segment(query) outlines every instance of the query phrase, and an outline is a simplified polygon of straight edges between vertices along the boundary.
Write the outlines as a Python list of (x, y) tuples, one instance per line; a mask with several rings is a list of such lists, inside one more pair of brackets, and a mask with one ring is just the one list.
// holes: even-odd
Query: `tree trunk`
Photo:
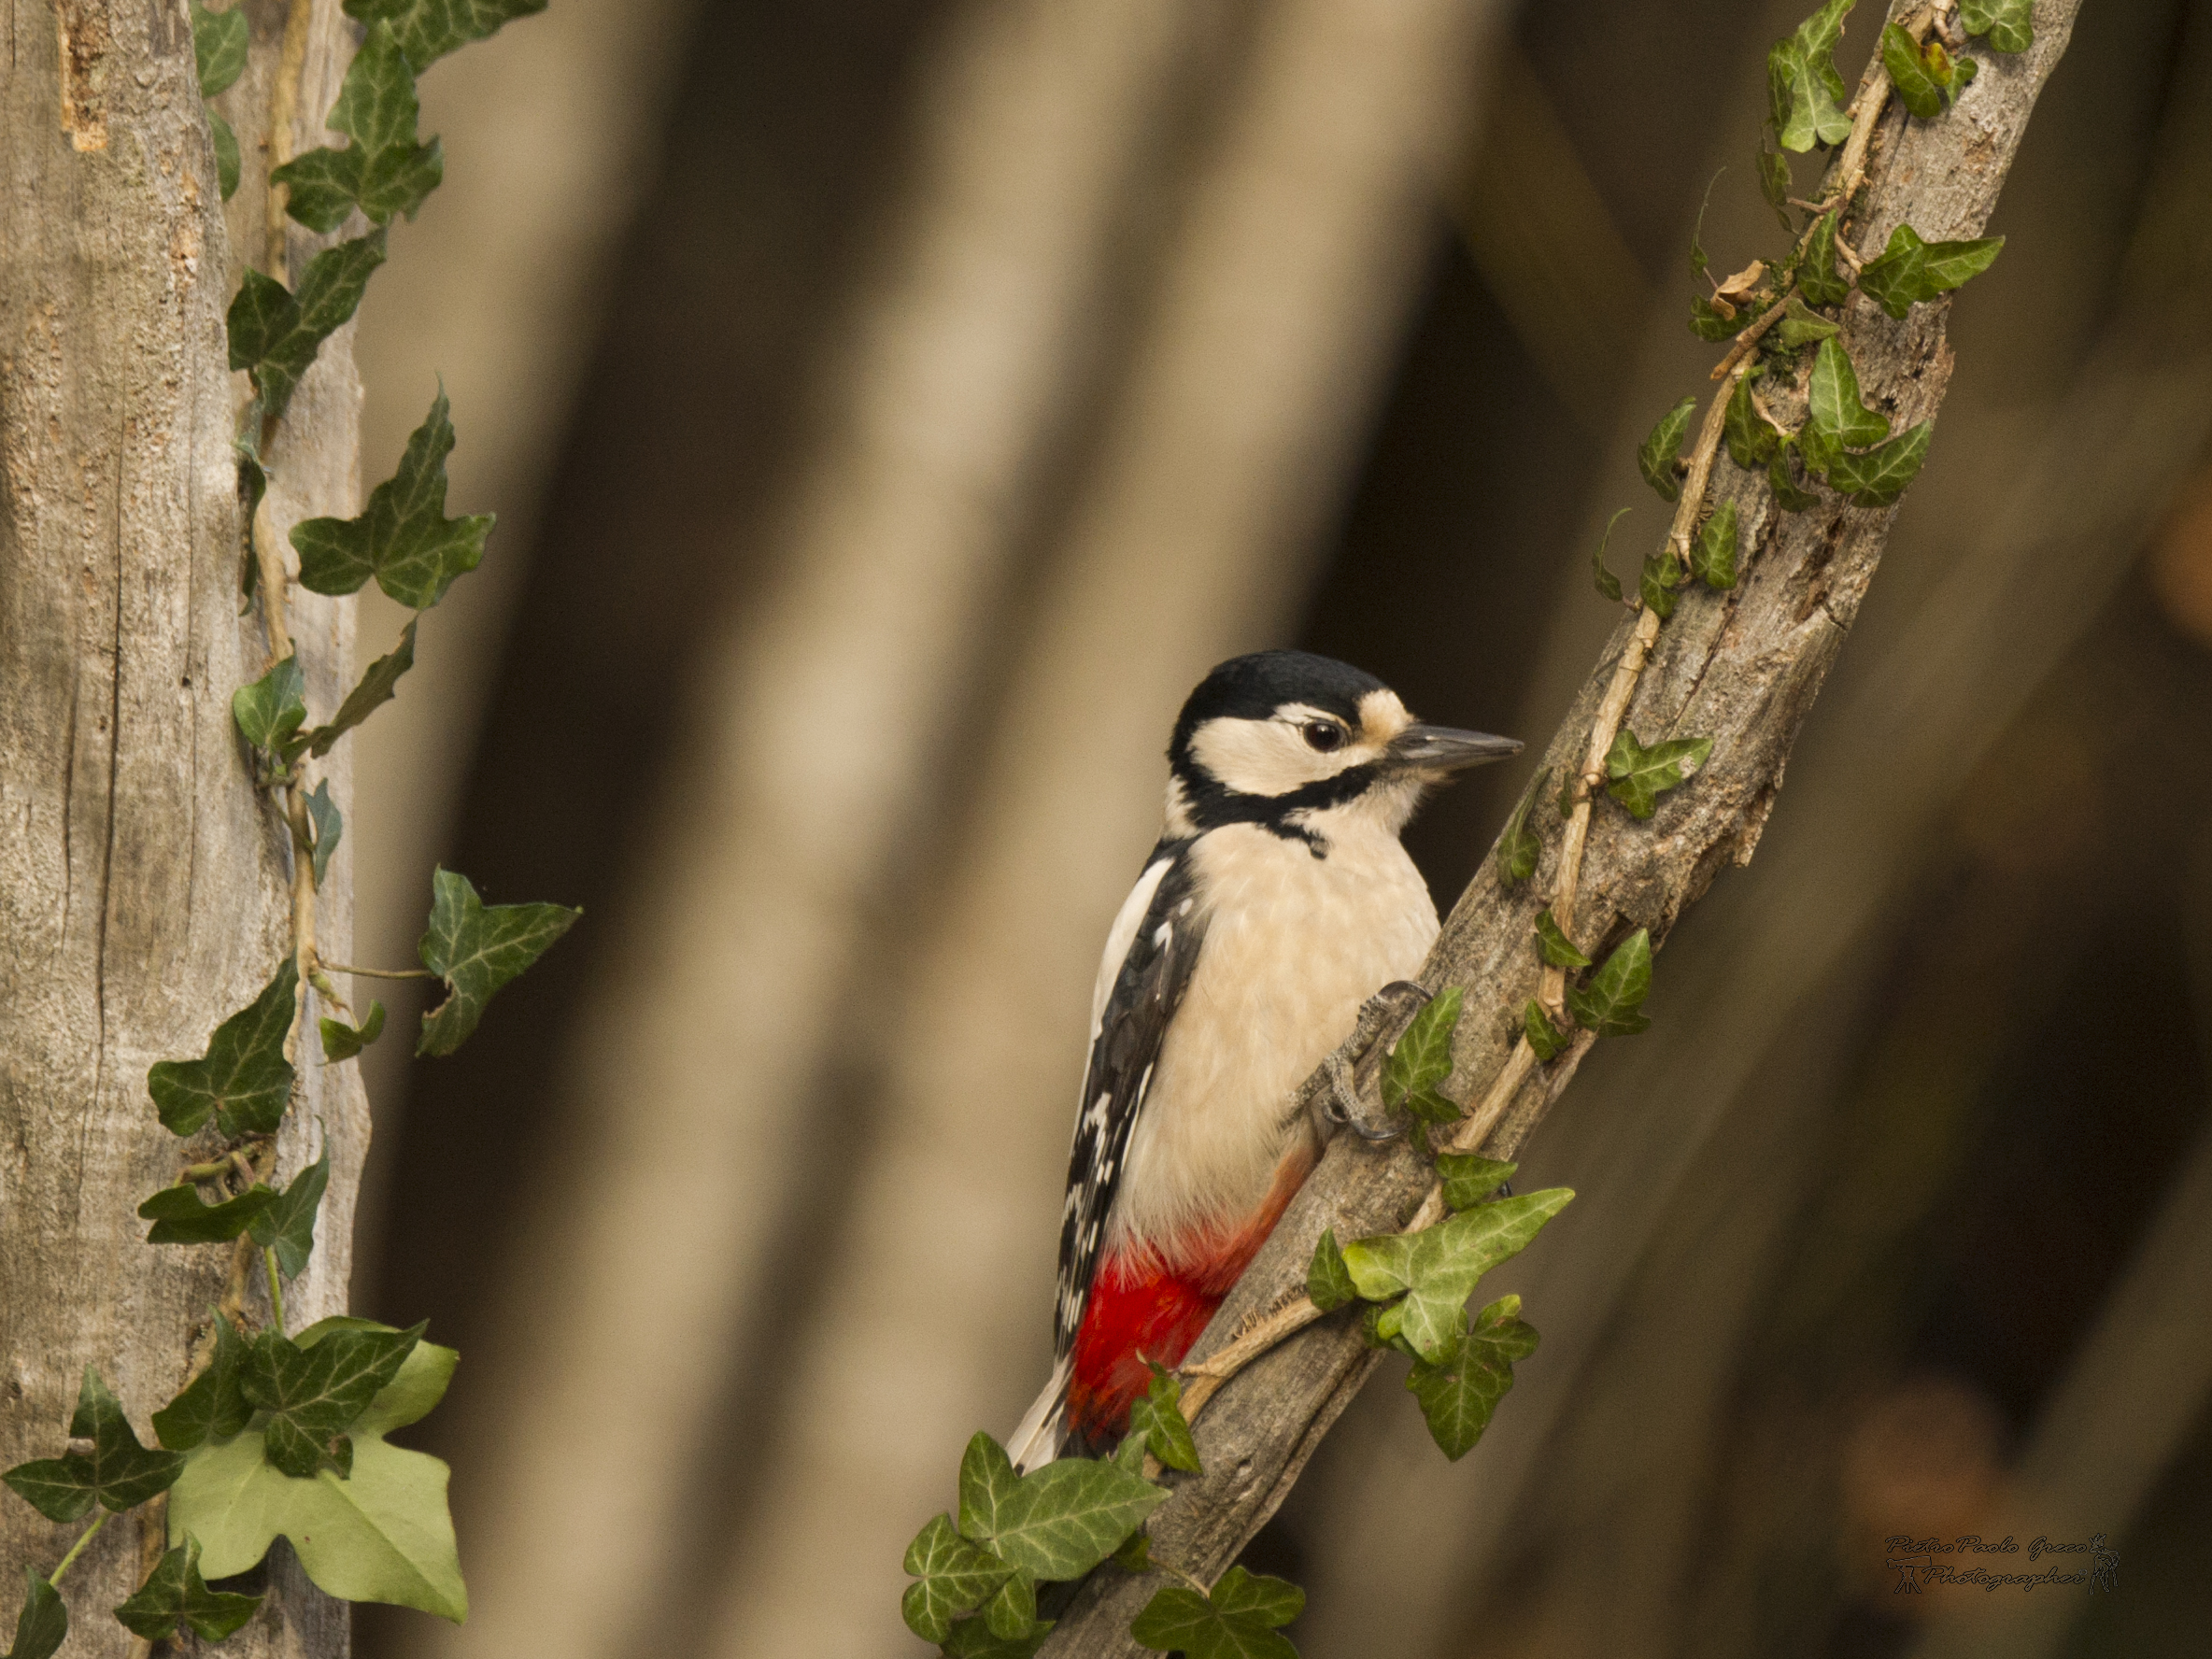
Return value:
[[(219, 102), (238, 133), (246, 177), (226, 211), (219, 194), (185, 0), (16, 0), (0, 77), (0, 1464), (61, 1453), (83, 1367), (98, 1367), (149, 1444), (149, 1414), (180, 1387), (233, 1259), (226, 1247), (146, 1246), (135, 1207), (175, 1177), (188, 1149), (159, 1125), (145, 1085), (152, 1062), (200, 1055), (214, 1026), (255, 997), (290, 949), (288, 849), (280, 824), (254, 789), (230, 712), (230, 695), (269, 661), (258, 612), (241, 613), (242, 546), (232, 443), (245, 392), (227, 366), (224, 312), (245, 265), (270, 265), (266, 171), (318, 133), (353, 47), (336, 0), (247, 0), (253, 42), (248, 72)], [(287, 1181), (328, 1136), (333, 1164), (312, 1262), (287, 1297), (291, 1327), (345, 1310), (354, 1194), (368, 1129), (365, 1101), (352, 1071), (325, 1071), (313, 1042), (299, 1044), (300, 1092), (279, 1140), (277, 1178)], [(347, 329), (324, 344), (275, 441), (262, 533), (278, 538), (298, 517), (355, 511), (359, 393)], [(72, 1654), (124, 1653), (134, 1641), (109, 1616), (160, 1545), (159, 1505), (103, 1532), (67, 1580)], [(264, 1607), (228, 1652), (341, 1655), (347, 1645), (343, 1608), (309, 1587), (282, 1546), (269, 1559)], [(334, 707), (351, 663), (351, 607), (293, 590), (291, 616), (315, 709)], [(50, 1572), (77, 1528), (50, 1524), (11, 1496), (0, 1499), (0, 1567), (10, 1618), (19, 1566)], [(351, 943), (350, 855), (342, 843), (321, 893), (318, 933), (334, 957)], [(348, 813), (350, 770), (335, 756), (323, 771)], [(295, 266), (314, 246), (295, 234), (275, 252)]]

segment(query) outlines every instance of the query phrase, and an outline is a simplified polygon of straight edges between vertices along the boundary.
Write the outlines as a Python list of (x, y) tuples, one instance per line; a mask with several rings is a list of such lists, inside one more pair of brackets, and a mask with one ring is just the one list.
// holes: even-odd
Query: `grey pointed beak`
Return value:
[(1473, 731), (1416, 723), (1402, 730), (1386, 750), (1389, 761), (1413, 771), (1451, 773), (1506, 759), (1519, 753), (1524, 745), (1518, 740)]

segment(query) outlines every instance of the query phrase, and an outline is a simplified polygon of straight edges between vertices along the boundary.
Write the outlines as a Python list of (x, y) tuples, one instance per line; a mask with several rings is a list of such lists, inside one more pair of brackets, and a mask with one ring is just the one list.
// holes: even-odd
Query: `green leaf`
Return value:
[(1545, 768), (1533, 777), (1524, 790), (1498, 842), (1497, 863), (1500, 884), (1512, 885), (1531, 878), (1542, 854), (1540, 837), (1527, 827), (1527, 815), (1549, 777), (1551, 769)]
[[(412, 1606), (460, 1622), (468, 1609), (445, 1498), (449, 1470), (439, 1459), (386, 1444), (383, 1436), (425, 1415), (443, 1396), (458, 1356), (449, 1349), (420, 1341), (409, 1352), (397, 1375), (351, 1426), (353, 1474), (344, 1481), (325, 1468), (311, 1480), (292, 1480), (269, 1462), (261, 1428), (208, 1442), (191, 1453), (167, 1506), (172, 1544), (196, 1534), (205, 1548), (202, 1571), (216, 1580), (245, 1572), (260, 1562), (276, 1535), (288, 1536), (309, 1578), (328, 1594), (347, 1599)], [(299, 1334), (297, 1345), (311, 1348), (334, 1332), (368, 1326), (366, 1321), (325, 1320)]]
[(1051, 1621), (1039, 1621), (1026, 1636), (1010, 1639), (1000, 1638), (991, 1631), (987, 1619), (971, 1618), (955, 1624), (943, 1650), (949, 1659), (1032, 1659), (1054, 1626)]
[(1115, 1465), (1132, 1475), (1142, 1476), (1148, 1445), (1145, 1438), (1126, 1434), (1112, 1455)]
[(1808, 151), (1815, 144), (1835, 145), (1849, 136), (1852, 124), (1840, 106), (1845, 94), (1844, 84), (1832, 58), (1842, 33), (1843, 20), (1856, 0), (1831, 0), (1798, 26), (1792, 35), (1770, 49), (1768, 66), (1772, 117), (1780, 144), (1787, 150)]
[(1795, 435), (1796, 447), (1809, 475), (1825, 479), (1836, 459), (1843, 453), (1841, 442), (1835, 434), (1809, 421)]
[(1837, 270), (1836, 251), (1839, 209), (1833, 209), (1816, 220), (1796, 274), (1796, 286), (1808, 304), (1824, 306), (1840, 305), (1848, 296), (1852, 283)]
[(329, 863), (343, 834), (343, 819), (330, 794), (330, 782), (326, 777), (305, 799), (304, 803), (313, 835), (311, 865), (315, 886), (319, 889), (324, 884)]
[(1574, 1196), (1569, 1188), (1553, 1188), (1479, 1205), (1420, 1232), (1361, 1241), (1344, 1248), (1346, 1266), (1363, 1298), (1379, 1301), (1403, 1291), (1403, 1298), (1385, 1311), (1377, 1327), (1382, 1337), (1402, 1336), (1419, 1356), (1434, 1362), (1448, 1355), (1466, 1331), (1465, 1304), (1482, 1275), (1521, 1251)]
[(1499, 1401), (1513, 1382), (1512, 1362), (1531, 1354), (1538, 1344), (1536, 1330), (1518, 1318), (1522, 1299), (1510, 1295), (1484, 1307), (1459, 1347), (1438, 1362), (1415, 1361), (1406, 1385), (1415, 1395), (1433, 1438), (1450, 1460), (1457, 1461), (1480, 1440)]
[(287, 187), (286, 210), (289, 217), (320, 234), (337, 230), (355, 209), (361, 163), (354, 150), (327, 148), (314, 149), (272, 170), (269, 182)]
[(1819, 497), (1797, 485), (1793, 477), (1791, 464), (1792, 447), (1785, 443), (1779, 447), (1768, 462), (1767, 471), (1768, 481), (1779, 506), (1786, 512), (1802, 512), (1817, 504)]
[(262, 404), (258, 399), (249, 403), (241, 418), (241, 432), (234, 438), (233, 448), (238, 463), (238, 489), (246, 551), (242, 573), (241, 588), (243, 599), (250, 601), (257, 575), (255, 517), (267, 490), (268, 475), (257, 449), (262, 423)]
[(317, 1162), (301, 1170), (281, 1197), (254, 1219), (250, 1227), (254, 1241), (276, 1252), (280, 1271), (286, 1279), (296, 1279), (306, 1267), (314, 1247), (314, 1229), (319, 1203), (327, 1185), (331, 1168), (327, 1140)]
[(1131, 1624), (1130, 1635), (1141, 1647), (1157, 1652), (1180, 1651), (1188, 1659), (1297, 1659), (1297, 1650), (1278, 1630), (1303, 1612), (1305, 1593), (1286, 1581), (1232, 1567), (1207, 1596), (1183, 1584), (1162, 1587)]
[(1147, 1392), (1132, 1402), (1129, 1435), (1144, 1437), (1149, 1453), (1164, 1467), (1193, 1473), (1202, 1472), (1190, 1426), (1179, 1408), (1182, 1385), (1172, 1373), (1155, 1362)]
[(215, 98), (235, 82), (247, 65), (249, 38), (248, 22), (243, 4), (235, 1), (229, 10), (212, 13), (198, 0), (191, 0), (190, 11), (200, 93), (205, 98)]
[[(456, 578), (477, 567), (494, 515), (446, 518), (446, 460), (456, 444), (447, 397), (441, 388), (424, 422), (412, 433), (394, 475), (373, 489), (365, 510), (356, 518), (318, 518), (294, 525), (290, 536), (301, 558), (301, 582), (312, 590), (333, 596), (353, 593), (373, 574), (388, 596), (418, 611), (435, 604)], [(389, 670), (394, 681), (406, 664)], [(412, 659), (412, 638), (405, 646), (409, 663)]]
[(2033, 42), (2033, 0), (1960, 0), (1959, 22), (1968, 35), (1986, 35), (1992, 50), (2008, 53), (2025, 52)]
[(1149, 1550), (1150, 1535), (1141, 1530), (1134, 1533), (1115, 1551), (1111, 1558), (1124, 1571), (1135, 1573), (1152, 1570)]
[(1693, 294), (1689, 325), (1692, 333), (1700, 339), (1715, 343), (1732, 338), (1738, 333), (1752, 320), (1753, 311), (1750, 305), (1735, 307), (1733, 314), (1723, 313), (1720, 307), (1703, 296)]
[(1642, 603), (1663, 619), (1671, 616), (1678, 600), (1677, 588), (1684, 576), (1682, 566), (1669, 547), (1644, 560), (1639, 577), (1639, 597)]
[(1344, 1306), (1357, 1298), (1357, 1291), (1346, 1268), (1332, 1227), (1325, 1230), (1316, 1244), (1307, 1278), (1307, 1295), (1317, 1309), (1326, 1313)]
[(59, 1593), (50, 1581), (25, 1567), (26, 1598), (19, 1615), (14, 1640), (5, 1659), (50, 1659), (67, 1636), (68, 1621), (66, 1607)]
[(1900, 224), (1893, 233), (1883, 254), (1865, 264), (1859, 274), (1858, 286), (1893, 319), (1904, 319), (1913, 303), (1929, 300), (1956, 289), (1992, 264), (2006, 242), (2003, 236), (1926, 243), (1909, 224)]
[(1787, 204), (1794, 188), (1788, 154), (1767, 150), (1763, 140), (1757, 154), (1756, 165), (1762, 194), (1775, 213), (1785, 232), (1794, 234), (1794, 225)]
[(1472, 1209), (1510, 1181), (1518, 1169), (1515, 1163), (1494, 1160), (1471, 1154), (1439, 1154), (1435, 1164), (1443, 1181), (1444, 1202), (1454, 1212)]
[(1777, 452), (1780, 435), (1759, 411), (1751, 392), (1755, 372), (1739, 376), (1723, 416), (1723, 436), (1731, 457), (1738, 466), (1751, 472), (1765, 467)]
[(1941, 114), (1945, 106), (1944, 92), (1922, 57), (1919, 45), (1907, 32), (1893, 22), (1884, 26), (1879, 39), (1882, 62), (1899, 98), (1912, 116), (1923, 120), (1933, 120)]
[(1638, 1034), (1650, 1026), (1649, 1018), (1638, 1012), (1649, 992), (1652, 974), (1652, 958), (1648, 929), (1638, 929), (1620, 944), (1584, 987), (1567, 987), (1567, 998), (1569, 1010), (1580, 1025), (1601, 1038)]
[(1590, 959), (1578, 951), (1558, 926), (1550, 909), (1546, 908), (1536, 918), (1534, 926), (1544, 961), (1553, 967), (1578, 968), (1590, 966)]
[(1738, 546), (1737, 509), (1734, 501), (1724, 501), (1710, 514), (1692, 546), (1691, 574), (1709, 588), (1719, 590), (1732, 588), (1737, 583)]
[(1613, 528), (1631, 509), (1623, 507), (1612, 516), (1593, 556), (1594, 579), (1597, 589), (1604, 598), (1618, 603), (1624, 601), (1624, 591), (1619, 580), (1606, 564), (1605, 554)]
[(1680, 447), (1696, 406), (1696, 399), (1694, 395), (1685, 397), (1661, 418), (1638, 451), (1638, 466), (1646, 482), (1667, 502), (1679, 499), (1680, 484), (1676, 475)]
[(232, 702), (233, 719), (248, 744), (287, 763), (305, 746), (293, 740), (306, 715), (304, 674), (294, 652), (275, 664), (261, 678), (234, 691)]
[(404, 1331), (350, 1322), (346, 1327), (328, 1330), (312, 1346), (293, 1341), (274, 1329), (262, 1331), (249, 1349), (240, 1377), (247, 1400), (269, 1416), (261, 1423), (269, 1462), (290, 1477), (311, 1480), (322, 1467), (333, 1467), (342, 1477), (352, 1469), (353, 1447), (344, 1432), (394, 1378), (423, 1333), (420, 1325)]
[(992, 1635), (1003, 1640), (1019, 1640), (1034, 1633), (1038, 1622), (1034, 1577), (1025, 1570), (1016, 1569), (985, 1605), (983, 1611), (986, 1625)]
[(248, 1346), (223, 1313), (215, 1312), (215, 1348), (208, 1366), (183, 1389), (168, 1406), (153, 1412), (150, 1422), (161, 1445), (173, 1452), (188, 1452), (210, 1439), (225, 1439), (247, 1428), (253, 1409), (245, 1397), (240, 1380)]
[(367, 236), (341, 243), (315, 256), (303, 274), (296, 297), (265, 274), (248, 270), (226, 317), (231, 368), (249, 371), (269, 419), (281, 418), (294, 390), (313, 362), (323, 340), (353, 316), (370, 276), (386, 257), (386, 233), (380, 229)]
[(1540, 1062), (1549, 1062), (1564, 1050), (1567, 1043), (1567, 1038), (1554, 1027), (1539, 1002), (1530, 999), (1524, 1009), (1524, 1034), (1531, 1049)]
[(511, 20), (543, 11), (548, 0), (346, 0), (343, 10), (364, 22), (387, 21), (409, 63), (419, 72), (437, 59), (473, 41), (488, 37)]
[(1015, 1476), (1006, 1453), (989, 1435), (980, 1433), (971, 1440), (960, 1469), (959, 1530), (971, 1540), (989, 1546), (1001, 1559), (1044, 1581), (1078, 1579), (1113, 1552), (1170, 1494), (1113, 1462), (1081, 1458), (1061, 1459), (1024, 1476)]
[(396, 683), (414, 664), (414, 647), (418, 618), (411, 618), (404, 629), (394, 651), (374, 661), (342, 703), (333, 722), (308, 731), (308, 751), (319, 758), (327, 753), (346, 732), (361, 725), (375, 710), (394, 698)]
[(503, 985), (527, 970), (574, 924), (583, 912), (551, 903), (485, 906), (467, 877), (439, 868), (433, 873), (433, 907), (418, 952), (422, 963), (444, 980), (449, 995), (424, 1017), (417, 1056), (447, 1055), (455, 1051), (475, 1029), (489, 999)]
[(177, 1480), (186, 1459), (172, 1452), (149, 1449), (139, 1441), (121, 1405), (93, 1367), (87, 1366), (83, 1374), (78, 1400), (70, 1425), (70, 1439), (91, 1442), (91, 1452), (68, 1451), (62, 1458), (35, 1460), (9, 1468), (0, 1479), (50, 1520), (65, 1523), (83, 1517), (96, 1502), (114, 1513), (123, 1511), (168, 1489)]
[(255, 1001), (217, 1027), (201, 1059), (158, 1062), (149, 1071), (148, 1086), (163, 1125), (179, 1137), (193, 1134), (213, 1115), (225, 1137), (273, 1131), (285, 1112), (296, 1073), (282, 1051), (293, 1019), (297, 981), (296, 963), (288, 957)]
[(332, 1017), (323, 1017), (318, 1022), (326, 1060), (333, 1064), (354, 1057), (378, 1038), (385, 1023), (386, 1011), (381, 1001), (372, 1000), (367, 1018), (357, 1028)]
[(1827, 472), (1832, 486), (1857, 505), (1870, 507), (1885, 506), (1897, 499), (1921, 470), (1932, 438), (1933, 421), (1922, 421), (1893, 439), (1862, 454), (1838, 454)]
[(1382, 1099), (1386, 1109), (1396, 1110), (1408, 1104), (1410, 1098), (1434, 1089), (1450, 1076), (1452, 1068), (1451, 1041), (1460, 1015), (1465, 991), (1453, 985), (1432, 997), (1414, 1015), (1387, 1056), (1380, 1083)]
[(180, 1623), (206, 1642), (220, 1642), (248, 1622), (260, 1606), (261, 1596), (211, 1591), (202, 1578), (198, 1565), (201, 1550), (198, 1541), (188, 1534), (185, 1543), (165, 1553), (142, 1587), (115, 1609), (116, 1619), (135, 1635), (151, 1642), (171, 1638)]
[(211, 106), (205, 106), (217, 168), (220, 199), (227, 203), (236, 191), (241, 175), (241, 155), (234, 131), (224, 116)]
[(1838, 339), (1823, 339), (1814, 362), (1808, 387), (1809, 418), (1816, 428), (1851, 448), (1863, 448), (1888, 437), (1891, 426), (1885, 416), (1864, 405), (1853, 364)]
[(1709, 738), (1664, 740), (1646, 748), (1624, 724), (1618, 731), (1607, 757), (1608, 792), (1638, 820), (1647, 820), (1654, 814), (1656, 797), (1677, 787), (1693, 775), (1709, 756), (1713, 741)]
[(909, 1628), (925, 1640), (941, 1643), (947, 1639), (955, 1616), (973, 1610), (993, 1595), (1014, 1572), (1008, 1565), (960, 1537), (948, 1517), (941, 1513), (925, 1525), (905, 1552), (904, 1571), (920, 1581), (906, 1589), (900, 1610)]
[(418, 106), (414, 70), (387, 24), (372, 24), (352, 62), (325, 124), (351, 140), (347, 149), (319, 148), (271, 172), (271, 182), (290, 185), (289, 214), (318, 233), (336, 230), (356, 205), (373, 221), (382, 225), (400, 213), (412, 220), (425, 197), (442, 182), (443, 156), (438, 140), (418, 143)]
[(1839, 332), (1839, 324), (1813, 313), (1799, 296), (1792, 295), (1786, 303), (1782, 319), (1773, 329), (1774, 336), (1784, 349), (1795, 349), (1805, 345), (1832, 336)]
[(153, 1194), (137, 1208), (138, 1217), (155, 1222), (146, 1240), (150, 1244), (175, 1243), (192, 1244), (225, 1241), (239, 1236), (277, 1199), (277, 1195), (265, 1185), (257, 1184), (242, 1194), (213, 1205), (203, 1204), (192, 1183), (181, 1183)]

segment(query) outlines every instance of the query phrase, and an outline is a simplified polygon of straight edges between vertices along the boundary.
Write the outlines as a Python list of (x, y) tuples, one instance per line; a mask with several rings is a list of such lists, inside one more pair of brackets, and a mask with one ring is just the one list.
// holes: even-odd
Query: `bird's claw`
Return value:
[(1362, 1140), (1371, 1143), (1384, 1142), (1400, 1138), (1405, 1132), (1402, 1127), (1386, 1125), (1372, 1125), (1361, 1118), (1349, 1067), (1340, 1051), (1332, 1051), (1326, 1063), (1329, 1077), (1328, 1116), (1334, 1121), (1344, 1125)]

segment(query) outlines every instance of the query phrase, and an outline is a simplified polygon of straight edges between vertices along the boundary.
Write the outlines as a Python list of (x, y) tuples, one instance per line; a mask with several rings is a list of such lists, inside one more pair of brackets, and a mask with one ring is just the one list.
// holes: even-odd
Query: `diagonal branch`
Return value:
[[(1580, 783), (1599, 730), (1624, 725), (1647, 744), (1673, 735), (1712, 738), (1709, 761), (1643, 825), (1581, 793), (1567, 824), (1538, 803), (1529, 816), (1547, 843), (1535, 880), (1504, 887), (1490, 858), (1458, 900), (1422, 977), (1429, 986), (1466, 986), (1452, 1093), (1484, 1104), (1455, 1140), (1510, 1157), (1564, 1089), (1591, 1044), (1580, 1040), (1553, 1062), (1538, 1065), (1520, 1039), (1519, 1011), (1543, 982), (1532, 929), (1536, 914), (1562, 890), (1572, 895), (1575, 935), (1593, 955), (1639, 926), (1658, 943), (1723, 867), (1751, 858), (1798, 731), (1856, 614), (1897, 509), (1859, 509), (1829, 496), (1802, 515), (1780, 514), (1763, 475), (1716, 464), (1701, 440), (1678, 527), (1694, 526), (1707, 496), (1737, 506), (1748, 566), (1737, 588), (1722, 594), (1686, 588), (1666, 628), (1647, 613), (1625, 618), (1542, 759)], [(1302, 1297), (1306, 1266), (1325, 1227), (1345, 1239), (1391, 1231), (1419, 1218), (1435, 1187), (1428, 1163), (1404, 1143), (1380, 1147), (1340, 1137), (1192, 1354), (1190, 1408), (1213, 1401), (1195, 1428), (1206, 1473), (1184, 1480), (1153, 1521), (1154, 1552), (1211, 1581), (1276, 1510), (1325, 1434), (1376, 1366), (1351, 1311), (1319, 1318)], [(1847, 221), (1855, 244), (1879, 247), (1901, 221), (1933, 240), (1978, 235), (1987, 222), (2036, 99), (2065, 48), (2079, 0), (2041, 0), (2029, 52), (1988, 58), (1970, 95), (1944, 119), (1921, 123), (1895, 106), (1868, 120), (1884, 89), (1879, 56), (1862, 86), (1858, 129), (1835, 175), (1838, 185), (1864, 162), (1865, 186)], [(1867, 397), (1899, 428), (1934, 416), (1950, 376), (1947, 300), (1918, 305), (1900, 322), (1854, 292), (1840, 320)], [(1134, 1654), (1127, 1624), (1156, 1585), (1148, 1575), (1100, 1574), (1079, 1594), (1044, 1650), (1054, 1656)], [(1708, 427), (1732, 387), (1722, 382)], [(1305, 1089), (1326, 1087), (1326, 1068)]]

